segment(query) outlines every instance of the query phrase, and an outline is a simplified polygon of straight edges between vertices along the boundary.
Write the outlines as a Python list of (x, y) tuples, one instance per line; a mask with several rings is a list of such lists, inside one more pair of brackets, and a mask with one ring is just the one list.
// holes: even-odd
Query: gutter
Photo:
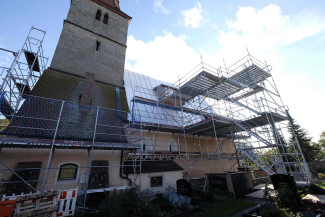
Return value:
[(128, 179), (128, 175), (123, 175), (123, 150), (121, 150), (120, 166), (120, 169), (119, 174), (120, 178), (128, 180), (130, 186), (132, 185), (132, 181), (129, 177)]

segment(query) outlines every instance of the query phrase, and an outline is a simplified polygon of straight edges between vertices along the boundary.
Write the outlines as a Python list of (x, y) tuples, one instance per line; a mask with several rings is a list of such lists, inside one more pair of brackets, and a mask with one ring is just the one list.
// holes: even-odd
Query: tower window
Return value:
[(98, 41), (96, 41), (96, 50), (98, 53), (100, 46), (101, 43)]
[(99, 10), (97, 10), (96, 16), (96, 20), (100, 20), (101, 18), (101, 11)]
[(61, 180), (75, 180), (77, 175), (78, 167), (78, 165), (71, 163), (67, 163), (69, 164), (64, 164), (60, 166), (60, 168), (58, 178), (59, 182)]
[(108, 24), (108, 16), (107, 12), (104, 16), (103, 22), (104, 24)]

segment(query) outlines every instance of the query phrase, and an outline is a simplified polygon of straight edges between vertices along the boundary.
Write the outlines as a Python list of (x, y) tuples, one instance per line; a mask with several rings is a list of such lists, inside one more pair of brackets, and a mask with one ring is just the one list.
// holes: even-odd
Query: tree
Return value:
[(323, 131), (320, 136), (320, 140), (319, 138), (318, 143), (313, 143), (315, 147), (316, 145), (320, 151), (318, 153), (316, 157), (316, 160), (319, 161), (324, 161), (325, 159), (325, 131)]
[(315, 160), (317, 156), (317, 155), (320, 150), (318, 146), (312, 144), (311, 139), (312, 141), (312, 138), (308, 136), (308, 132), (298, 124), (296, 120), (290, 117), (292, 121), (292, 127), (289, 126), (289, 132), (291, 136), (290, 139), (293, 143), (294, 144), (296, 145), (295, 134), (300, 145), (301, 149), (306, 161), (309, 162), (311, 162)]
[(318, 142), (319, 145), (323, 148), (325, 148), (325, 131), (323, 131), (320, 136), (320, 138)]

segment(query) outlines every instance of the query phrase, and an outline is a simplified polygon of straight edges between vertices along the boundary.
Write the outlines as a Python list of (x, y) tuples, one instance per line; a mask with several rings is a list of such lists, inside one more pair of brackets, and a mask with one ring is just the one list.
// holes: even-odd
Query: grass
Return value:
[(325, 173), (318, 173), (319, 178), (323, 180), (325, 179)]
[(229, 217), (234, 214), (242, 210), (252, 206), (256, 204), (253, 202), (242, 200), (233, 200), (228, 203), (209, 209), (206, 210), (196, 214), (194, 217)]
[(318, 182), (320, 183), (316, 183), (316, 185), (324, 189), (325, 189), (325, 183), (323, 182)]

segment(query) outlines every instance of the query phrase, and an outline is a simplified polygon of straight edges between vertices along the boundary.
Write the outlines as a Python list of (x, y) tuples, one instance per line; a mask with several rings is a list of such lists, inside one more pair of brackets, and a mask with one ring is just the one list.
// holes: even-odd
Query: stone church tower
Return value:
[(128, 26), (131, 20), (130, 16), (120, 10), (118, 0), (71, 0), (70, 10), (67, 17), (64, 21), (63, 29), (50, 66), (42, 75), (31, 93), (33, 95), (54, 99), (62, 100), (73, 103), (91, 106), (97, 106), (125, 111), (128, 110), (124, 85), (124, 69)]
[(72, 0), (69, 12), (64, 24), (62, 32), (52, 61), (50, 68), (69, 74), (85, 77), (87, 72), (94, 75), (94, 80), (119, 87), (123, 87), (123, 78), (127, 37), (128, 27), (131, 17), (120, 10), (118, 0)]

